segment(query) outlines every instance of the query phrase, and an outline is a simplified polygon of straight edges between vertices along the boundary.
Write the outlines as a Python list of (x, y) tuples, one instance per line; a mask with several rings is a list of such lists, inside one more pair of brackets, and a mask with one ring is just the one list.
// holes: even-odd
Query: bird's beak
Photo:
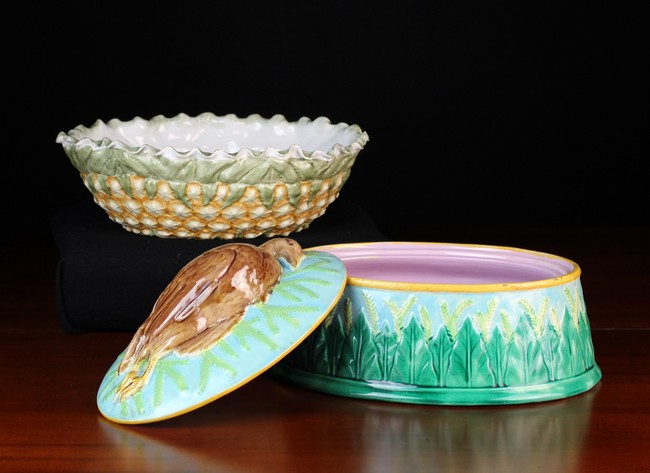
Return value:
[(304, 254), (297, 255), (295, 254), (282, 254), (284, 255), (279, 255), (281, 259), (283, 259), (285, 263), (291, 267), (292, 269), (296, 269), (300, 264), (304, 258)]
[(304, 253), (302, 252), (300, 252), (300, 254), (293, 258), (292, 266), (294, 269), (298, 267), (300, 265), (304, 258)]

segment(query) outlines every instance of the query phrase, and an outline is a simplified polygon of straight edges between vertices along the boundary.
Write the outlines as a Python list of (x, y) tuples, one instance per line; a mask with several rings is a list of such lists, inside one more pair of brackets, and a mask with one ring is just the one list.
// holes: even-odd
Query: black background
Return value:
[[(623, 2), (552, 5), (547, 2), (506, 5), (499, 2), (390, 2), (183, 2), (170, 3), (58, 2), (42, 7), (27, 2), (9, 7), (8, 25), (14, 30), (5, 41), (5, 101), (4, 206), (5, 238), (50, 239), (49, 218), (57, 208), (92, 198), (56, 140), (58, 132), (102, 120), (203, 113), (271, 116), (279, 113), (290, 119), (325, 116), (333, 122), (357, 123), (371, 139), (359, 156), (341, 195), (362, 205), (387, 237), (407, 239), (422, 230), (432, 233), (441, 228), (646, 225), (650, 222), (648, 204), (648, 80), (641, 74), (648, 59), (643, 16)], [(337, 201), (327, 211), (335, 213)]]

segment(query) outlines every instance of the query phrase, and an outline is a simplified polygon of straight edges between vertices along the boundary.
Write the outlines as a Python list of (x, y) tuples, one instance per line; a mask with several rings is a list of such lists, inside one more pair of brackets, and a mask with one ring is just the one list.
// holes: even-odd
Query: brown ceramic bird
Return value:
[(157, 361), (162, 357), (172, 351), (179, 355), (192, 355), (213, 346), (227, 334), (240, 321), (249, 305), (266, 301), (281, 275), (282, 268), (278, 258), (282, 258), (293, 268), (297, 267), (304, 257), (303, 250), (297, 242), (288, 238), (274, 238), (257, 247), (246, 243), (231, 243), (209, 250), (191, 261), (179, 271), (157, 300), (150, 314), (137, 331), (127, 348), (118, 369), (118, 374), (129, 371), (118, 388), (117, 394), (123, 399), (133, 395), (145, 385)]

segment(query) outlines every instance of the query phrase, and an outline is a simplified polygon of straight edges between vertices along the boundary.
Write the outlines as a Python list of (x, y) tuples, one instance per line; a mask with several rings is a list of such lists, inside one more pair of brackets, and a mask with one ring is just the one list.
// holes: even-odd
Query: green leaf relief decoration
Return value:
[(352, 331), (353, 319), (352, 307), (352, 303), (351, 299), (347, 298), (346, 297), (344, 305), (344, 314), (345, 328), (346, 338), (350, 335)]
[[(127, 417), (129, 411), (128, 407), (129, 407), (127, 403), (121, 403), (120, 406), (120, 415), (123, 417)], [(134, 399), (134, 402), (137, 402), (137, 398), (140, 397), (141, 399), (140, 393), (137, 393)], [(139, 413), (140, 412), (142, 410), (138, 409)]]
[(494, 298), (489, 301), (487, 305), (486, 311), (477, 311), (475, 316), (476, 320), (481, 336), (488, 342), (492, 335), (492, 327), (493, 319), (497, 309), (498, 305), (498, 299)]
[(289, 202), (295, 209), (298, 205), (302, 196), (302, 191), (300, 183), (290, 184), (286, 184), (288, 194)]
[[(326, 329), (327, 329), (331, 326), (333, 322), (336, 317), (336, 309), (334, 309), (329, 312), (326, 316), (322, 324), (322, 326)], [(337, 305), (341, 302), (340, 301), (336, 303), (338, 304)]]
[(381, 370), (381, 374), (379, 378), (375, 378), (383, 381), (390, 380), (390, 375), (397, 360), (395, 360), (395, 353), (399, 346), (398, 336), (387, 324), (383, 324), (378, 333), (373, 338), (373, 343), (378, 354), (379, 359), (378, 360)]
[[(323, 273), (335, 273), (336, 271), (328, 266), (327, 260), (323, 259), (314, 258), (301, 266), (296, 270), (291, 272), (282, 278), (282, 286), (277, 286), (274, 290), (281, 294), (290, 301), (295, 302), (302, 302), (302, 295), (309, 299), (313, 300), (317, 299), (318, 295), (310, 286), (315, 286), (328, 287), (332, 285), (327, 279), (316, 277), (306, 277), (304, 274), (309, 271), (318, 274), (319, 271)], [(289, 313), (285, 306), (276, 306), (266, 303), (260, 303), (255, 306), (261, 312), (268, 327), (274, 333), (278, 333), (279, 328), (275, 321), (282, 320), (295, 327), (299, 327), (299, 321)], [(291, 305), (291, 314), (316, 313), (319, 309), (316, 305)]]
[(302, 300), (296, 292), (301, 292), (305, 295), (312, 296), (316, 293), (309, 288), (296, 285), (294, 290), (288, 290), (283, 287), (276, 287), (274, 290), (275, 293), (281, 294), (283, 298), (293, 302), (299, 302)]
[(187, 389), (187, 383), (182, 374), (177, 367), (187, 364), (187, 360), (183, 359), (175, 359), (163, 358), (158, 363), (154, 372), (154, 406), (160, 406), (163, 400), (163, 392), (165, 383), (168, 379), (171, 380), (179, 391), (183, 391)]
[(147, 196), (150, 200), (155, 198), (156, 197), (157, 189), (157, 180), (155, 179), (149, 178), (145, 178), (144, 182), (144, 186)]
[(493, 334), (485, 346), (485, 350), (490, 364), (490, 368), (494, 378), (494, 384), (498, 387), (506, 387), (506, 374), (508, 366), (509, 354), (511, 346), (510, 339), (506, 336), (502, 330), (495, 330)]
[[(139, 391), (134, 397), (134, 400), (132, 408), (136, 413), (141, 414), (145, 411), (146, 405), (142, 395)], [(120, 411), (122, 416), (128, 416), (129, 412), (129, 405), (126, 403), (120, 403)]]
[(320, 190), (322, 186), (322, 180), (312, 180), (311, 183), (310, 194), (307, 201), (311, 202), (318, 193)]
[(255, 186), (260, 195), (260, 199), (265, 207), (268, 209), (272, 209), (275, 198), (274, 192), (275, 186), (272, 184), (260, 184)]
[[(243, 320), (233, 327), (232, 334), (234, 337), (241, 345), (244, 350), (250, 350), (250, 347), (247, 342), (248, 337), (254, 338), (271, 350), (277, 349), (277, 344), (261, 330), (255, 327), (254, 324), (260, 319), (256, 318), (249, 320)], [(267, 323), (268, 325), (268, 318)]]
[(535, 333), (538, 338), (541, 338), (545, 327), (546, 313), (548, 309), (549, 302), (548, 298), (544, 298), (537, 312), (530, 303), (525, 299), (519, 300), (519, 303), (522, 308), (524, 313), (529, 319)]
[(549, 317), (549, 322), (553, 330), (558, 336), (562, 336), (561, 323), (557, 311), (555, 308), (551, 308), (550, 314)]
[(431, 353), (428, 349), (423, 327), (415, 317), (410, 319), (410, 323), (406, 326), (402, 332), (402, 336), (404, 343), (397, 343), (396, 348), (393, 352), (388, 378), (392, 381), (412, 385), (430, 385), (437, 382), (438, 376), (434, 369), (433, 357)]
[(110, 196), (111, 195), (111, 191), (110, 186), (108, 183), (107, 178), (106, 176), (102, 174), (98, 174), (97, 177), (99, 188), (106, 194)]
[(458, 303), (453, 312), (451, 312), (446, 301), (441, 301), (440, 307), (443, 323), (451, 339), (455, 341), (459, 327), (459, 320), (461, 315), (467, 308), (473, 304), (473, 300), (469, 299), (464, 299)]
[(379, 314), (374, 300), (367, 291), (362, 291), (362, 297), (366, 307), (369, 320), (370, 327), (373, 335), (377, 335), (379, 332)]
[[(98, 397), (103, 403), (110, 399), (116, 396), (117, 391), (119, 384), (114, 382), (115, 383), (108, 383), (104, 385), (103, 389), (99, 392)], [(111, 371), (114, 371), (116, 367), (111, 367)]]
[(500, 315), (501, 325), (505, 336), (508, 341), (512, 340), (514, 336), (514, 328), (512, 327), (512, 323), (509, 314), (505, 310), (501, 310)]
[(427, 341), (431, 340), (433, 336), (433, 325), (430, 317), (429, 312), (426, 306), (420, 305), (418, 311), (424, 332), (424, 336)]
[(556, 312), (551, 309), (551, 314), (547, 320), (546, 336), (540, 340), (540, 343), (545, 364), (548, 370), (549, 381), (554, 381), (558, 379), (557, 368), (558, 364), (556, 358), (559, 355), (560, 341), (561, 334), (554, 327), (553, 314), (557, 317)]
[(310, 370), (328, 373), (329, 366), (334, 366), (334, 361), (329, 357), (331, 355), (327, 341), (327, 333), (325, 327), (323, 326), (314, 332), (312, 337), (310, 337), (304, 342), (309, 344), (308, 350), (306, 350), (309, 357), (306, 361)]
[(340, 318), (337, 317), (333, 319), (331, 324), (327, 326), (327, 329), (325, 334), (325, 341), (327, 344), (327, 359), (330, 360), (330, 365), (326, 367), (324, 371), (316, 371), (321, 373), (335, 375), (340, 362), (340, 358), (343, 351), (343, 345), (347, 334), (346, 329), (342, 323)]
[[(299, 327), (300, 323), (296, 318), (289, 314), (285, 306), (274, 306), (269, 304), (265, 304), (258, 307), (263, 316), (268, 328), (274, 333), (278, 333), (280, 329), (276, 324), (276, 320), (282, 320), (295, 327)], [(307, 305), (300, 306), (292, 306), (291, 314), (304, 313), (314, 313), (318, 311), (318, 307)]]
[(115, 176), (119, 184), (124, 192), (131, 198), (133, 198), (130, 175), (124, 174), (119, 174)]
[(205, 206), (209, 205), (216, 194), (218, 183), (212, 183), (208, 184), (201, 184), (202, 194), (202, 205)]
[(495, 381), (490, 367), (488, 363), (487, 353), (482, 338), (477, 336), (477, 332), (473, 325), (471, 318), (467, 317), (462, 324), (452, 348), (451, 353), (451, 361), (448, 368), (448, 373), (446, 379), (446, 385), (449, 387), (489, 387), (494, 385)]
[(588, 319), (586, 316), (582, 318), (582, 321), (580, 335), (584, 348), (583, 353), (585, 364), (589, 369), (595, 365), (595, 356), (593, 342), (591, 335), (591, 331), (590, 326)]
[(187, 199), (186, 191), (187, 185), (185, 182), (173, 181), (169, 183), (169, 184), (176, 197), (187, 207), (191, 209), (193, 204)]
[(232, 345), (229, 344), (227, 339), (223, 339), (217, 346), (219, 349), (221, 351), (228, 355), (230, 358), (234, 359), (238, 357), (238, 355), (235, 349), (230, 346)]
[(411, 308), (415, 304), (416, 300), (415, 296), (411, 295), (399, 306), (391, 299), (387, 299), (384, 301), (392, 317), (394, 329), (398, 337), (402, 337), (402, 331), (407, 317), (410, 313)]
[(371, 340), (371, 336), (367, 325), (362, 317), (356, 317), (351, 328), (348, 336), (345, 340), (342, 347), (342, 353), (339, 360), (337, 372), (338, 376), (355, 379), (381, 379), (382, 374), (379, 365), (379, 355), (376, 346)]
[[(438, 301), (439, 315), (432, 314), (430, 302), (421, 305), (411, 297), (398, 301), (383, 297), (383, 306), (377, 305), (377, 296), (372, 291), (360, 290), (357, 298), (344, 296), (318, 329), (284, 361), (290, 365), (316, 373), (368, 381), (381, 381), (431, 387), (501, 387), (536, 385), (578, 376), (594, 366), (593, 344), (586, 316), (581, 311), (577, 316), (572, 312), (584, 306), (579, 292), (564, 291), (566, 302), (562, 312), (551, 306), (549, 297), (520, 298), (507, 305), (517, 311), (512, 314), (498, 306), (502, 303), (497, 297), (481, 299), (481, 308), (472, 314), (466, 311), (479, 299), (467, 298)], [(434, 325), (437, 315), (442, 323)]]
[(451, 358), (451, 354), (453, 345), (453, 341), (450, 337), (448, 331), (443, 327), (437, 332), (437, 336), (429, 342), (429, 350), (432, 356), (433, 368), (436, 372), (438, 384), (434, 385), (443, 387), (447, 386), (447, 379)]
[(248, 185), (242, 184), (230, 184), (228, 193), (224, 201), (223, 206), (224, 208), (229, 206), (238, 201), (243, 195)]
[(579, 300), (578, 296), (577, 291), (572, 295), (570, 290), (568, 287), (564, 287), (564, 292), (567, 299), (569, 313), (572, 321), (576, 329), (579, 327), (579, 308)]
[(577, 332), (577, 336), (572, 340), (571, 351), (572, 355), (578, 359), (575, 362), (575, 370), (579, 372), (594, 365), (593, 347), (592, 343), (589, 323), (584, 308), (584, 304), (581, 292), (579, 286), (575, 286), (572, 294), (568, 287), (564, 290), (567, 301), (567, 308), (569, 311), (571, 321)]
[(325, 261), (314, 260), (315, 262), (306, 264), (291, 274), (285, 277), (282, 286), (278, 286), (273, 290), (279, 292), (292, 300), (301, 300), (301, 296), (305, 296), (311, 299), (316, 299), (318, 296), (317, 292), (308, 286), (328, 287), (332, 285), (328, 280), (315, 277), (307, 277), (303, 274), (309, 271), (325, 274), (332, 274), (336, 271), (328, 267)]
[(506, 384), (510, 386), (515, 386), (546, 383), (549, 379), (548, 374), (545, 366), (539, 342), (537, 338), (529, 317), (521, 317), (514, 333), (514, 336), (509, 354), (509, 362), (506, 374)]
[(294, 294), (294, 295), (298, 297), (302, 295), (307, 297), (310, 299), (315, 299), (318, 295), (313, 287), (311, 288), (303, 283), (308, 283), (312, 286), (329, 286), (328, 282), (321, 279), (309, 278), (304, 278), (299, 281), (288, 281), (286, 287), (278, 290), (283, 294), (290, 292)]
[[(305, 272), (316, 272), (319, 274), (330, 274), (332, 275), (337, 274), (338, 270), (331, 267), (325, 259), (312, 258), (312, 259), (301, 264), (299, 268), (292, 273), (289, 277), (293, 279), (300, 277), (302, 279)], [(309, 280), (320, 285), (332, 285), (327, 280), (319, 278), (310, 278)]]
[(308, 283), (312, 285), (317, 286), (326, 287), (331, 285), (327, 280), (316, 278), (310, 278), (304, 277), (298, 282), (288, 281), (287, 284), (289, 286), (294, 290), (302, 293), (312, 298), (317, 293), (305, 287), (303, 283)]
[(209, 350), (205, 350), (201, 354), (202, 361), (199, 376), (199, 392), (203, 392), (207, 387), (211, 371), (211, 367), (217, 369), (231, 377), (236, 375), (237, 371), (235, 368)]
[(577, 336), (571, 340), (571, 352), (574, 359), (574, 373), (578, 373), (583, 371), (586, 367), (585, 352), (585, 342), (583, 338), (583, 333), (579, 325)]
[[(285, 359), (298, 366), (311, 370), (330, 374), (336, 363), (331, 357), (333, 343), (329, 343), (328, 336), (329, 328), (335, 318), (335, 310), (331, 310), (326, 316), (322, 324), (313, 331), (301, 344), (302, 349), (296, 349), (290, 352)], [(290, 290), (285, 291), (284, 287), (277, 287), (274, 291), (279, 291), (288, 299), (297, 302), (303, 300), (297, 295), (302, 295), (312, 299), (318, 296), (315, 291), (303, 285), (298, 281), (292, 281), (292, 277), (299, 276), (308, 269), (316, 269), (323, 272), (329, 272), (330, 268), (324, 265), (325, 261), (319, 260), (308, 265), (303, 264), (289, 277), (285, 278), (284, 282)], [(319, 285), (328, 284), (319, 279), (316, 283)], [(338, 339), (342, 340), (345, 335), (339, 334)], [(345, 299), (341, 298), (337, 304), (342, 304)], [(284, 292), (291, 292), (290, 296)], [(300, 282), (306, 279), (301, 277)]]
[(197, 174), (198, 165), (198, 161), (194, 160), (186, 160), (181, 163), (179, 163), (179, 167), (177, 169), (176, 176), (175, 180), (185, 182), (191, 182)]
[(93, 194), (94, 194), (98, 191), (97, 190), (95, 186), (94, 181), (92, 174), (88, 174), (84, 176), (84, 180), (83, 181), (88, 190)]

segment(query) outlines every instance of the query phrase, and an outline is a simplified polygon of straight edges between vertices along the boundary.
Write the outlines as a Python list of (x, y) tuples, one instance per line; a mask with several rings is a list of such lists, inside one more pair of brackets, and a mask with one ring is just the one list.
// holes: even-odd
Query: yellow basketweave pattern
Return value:
[(319, 182), (319, 187), (310, 181), (300, 182), (300, 197), (291, 199), (286, 183), (275, 183), (272, 188), (273, 198), (265, 205), (260, 189), (255, 185), (248, 185), (236, 200), (232, 199), (232, 186), (226, 183), (219, 183), (206, 197), (204, 185), (198, 182), (172, 184), (164, 180), (154, 180), (134, 175), (120, 181), (116, 177), (90, 173), (81, 173), (84, 184), (91, 192), (95, 202), (107, 212), (109, 218), (130, 232), (168, 238), (226, 239), (283, 236), (306, 229), (312, 221), (323, 214), (330, 203), (336, 200), (349, 172), (343, 172)]

